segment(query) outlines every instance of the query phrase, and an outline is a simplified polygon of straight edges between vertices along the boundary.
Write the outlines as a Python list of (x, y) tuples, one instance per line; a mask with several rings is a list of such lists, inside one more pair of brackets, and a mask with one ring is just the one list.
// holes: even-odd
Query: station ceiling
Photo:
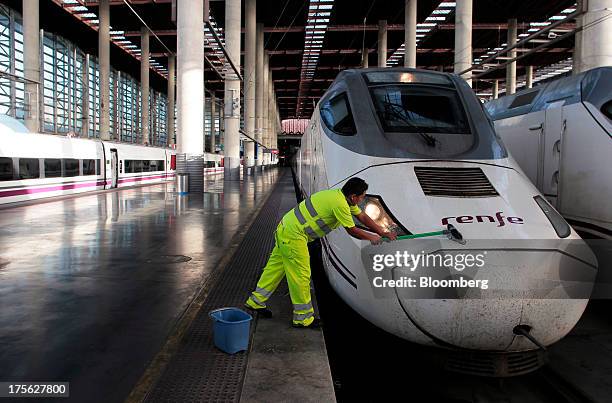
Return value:
[[(361, 66), (361, 51), (363, 46), (369, 49), (369, 66), (376, 66), (378, 20), (388, 20), (388, 58), (404, 43), (404, 0), (259, 0), (257, 6), (258, 21), (265, 24), (265, 48), (269, 51), (274, 83), (282, 118), (309, 117), (315, 103), (328, 87), (340, 70)], [(121, 31), (131, 49), (120, 49), (118, 45), (112, 46), (111, 63), (114, 67), (131, 71), (136, 78), (139, 74), (137, 51), (140, 47), (140, 29), (143, 19), (158, 37), (150, 39), (150, 47), (157, 74), (152, 74), (152, 85), (164, 91), (167, 62), (166, 53), (176, 51), (176, 24), (172, 21), (173, 9), (172, 0), (111, 0), (111, 31)], [(574, 6), (575, 0), (473, 0), (473, 55), (474, 59), (506, 44), (508, 19), (517, 18), (519, 34), (530, 33), (551, 18)], [(444, 6), (437, 0), (418, 0), (417, 24), (434, 23), (428, 32), (420, 32), (417, 50), (417, 67), (451, 72), (453, 68), (454, 50), (454, 8), (451, 1)], [(41, 27), (66, 36), (95, 55), (97, 51), (97, 38), (95, 17), (83, 18), (84, 13), (98, 14), (98, 1), (86, 0), (41, 0)], [(329, 17), (309, 17), (322, 19), (317, 23), (325, 26), (321, 47), (317, 49), (316, 68), (310, 78), (303, 73), (306, 28), (312, 4), (332, 5), (320, 11), (329, 11)], [(531, 64), (535, 70), (571, 58), (574, 37), (570, 37), (517, 61), (517, 77), (524, 75), (524, 67)], [(212, 40), (206, 48), (207, 59), (205, 77), (207, 89), (223, 96), (223, 57), (215, 55)], [(490, 88), (492, 79), (505, 79), (505, 69), (491, 69), (472, 84), (476, 91), (485, 91)], [(222, 35), (225, 13), (225, 0), (210, 0), (210, 12)], [(12, 7), (20, 8), (21, 1), (0, 0)], [(563, 27), (566, 32), (575, 27), (571, 21)], [(74, 11), (75, 6), (86, 7), (79, 13)], [(397, 58), (399, 65), (403, 65), (403, 59)], [(439, 11), (442, 6), (451, 12)], [(526, 44), (527, 48), (540, 44)]]

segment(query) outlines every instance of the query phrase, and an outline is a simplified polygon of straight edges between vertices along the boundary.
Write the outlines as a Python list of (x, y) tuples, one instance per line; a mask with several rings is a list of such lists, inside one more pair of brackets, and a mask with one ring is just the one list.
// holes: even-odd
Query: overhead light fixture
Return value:
[[(88, 11), (88, 8), (84, 6), (80, 5), (76, 5), (74, 6), (70, 6), (66, 7), (72, 12), (75, 12)], [(75, 1), (75, 3), (69, 3), (72, 4), (79, 4)], [(64, 4), (66, 4), (65, 2)]]

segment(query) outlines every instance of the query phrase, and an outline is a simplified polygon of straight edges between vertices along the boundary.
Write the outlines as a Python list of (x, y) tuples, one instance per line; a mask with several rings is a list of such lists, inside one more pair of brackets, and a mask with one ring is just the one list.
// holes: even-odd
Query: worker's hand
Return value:
[(377, 234), (370, 234), (370, 235), (369, 239), (372, 245), (377, 245), (381, 244), (383, 240), (381, 236)]
[(397, 239), (397, 234), (393, 231), (386, 231), (384, 232), (383, 232), (382, 236), (389, 239), (389, 240), (394, 241)]

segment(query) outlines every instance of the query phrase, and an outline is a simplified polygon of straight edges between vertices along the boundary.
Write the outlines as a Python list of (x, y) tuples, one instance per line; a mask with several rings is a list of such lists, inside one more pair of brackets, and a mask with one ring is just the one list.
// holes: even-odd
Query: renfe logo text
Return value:
[(497, 222), (499, 227), (505, 226), (505, 219), (508, 223), (515, 224), (523, 224), (524, 222), (523, 218), (517, 217), (504, 217), (502, 212), (497, 212), (494, 217), (487, 215), (475, 215), (477, 216), (464, 215), (455, 217), (455, 216), (446, 217), (442, 218), (442, 225), (447, 225), (452, 218), (458, 223), (465, 224), (472, 223), (476, 223), (489, 222), (493, 223)]

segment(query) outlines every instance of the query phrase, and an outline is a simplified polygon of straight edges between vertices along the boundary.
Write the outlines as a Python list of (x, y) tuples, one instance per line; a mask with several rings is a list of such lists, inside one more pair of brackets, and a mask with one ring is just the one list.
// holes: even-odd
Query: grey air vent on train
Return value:
[(484, 173), (480, 168), (457, 168), (435, 167), (414, 167), (415, 173), (424, 193), (429, 196), (452, 197), (491, 197), (499, 195)]

